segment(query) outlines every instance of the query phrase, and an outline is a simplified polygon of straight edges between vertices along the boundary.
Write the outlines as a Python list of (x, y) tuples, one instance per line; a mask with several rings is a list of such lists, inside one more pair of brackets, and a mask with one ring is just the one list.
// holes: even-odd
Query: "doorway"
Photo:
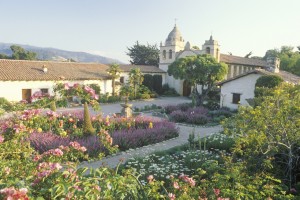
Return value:
[(27, 102), (31, 102), (31, 97), (32, 93), (31, 89), (22, 89), (22, 100), (26, 100)]
[(190, 96), (191, 92), (191, 87), (189, 83), (187, 83), (189, 82), (185, 80), (183, 83), (183, 96), (188, 96), (186, 97)]

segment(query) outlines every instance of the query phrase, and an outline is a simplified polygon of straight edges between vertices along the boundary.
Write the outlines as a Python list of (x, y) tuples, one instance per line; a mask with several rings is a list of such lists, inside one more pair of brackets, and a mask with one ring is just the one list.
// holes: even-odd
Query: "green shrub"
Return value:
[(95, 133), (95, 130), (92, 125), (90, 116), (89, 111), (89, 109), (87, 103), (85, 103), (84, 106), (84, 118), (83, 129), (83, 133), (87, 135), (91, 135)]
[(168, 84), (164, 84), (162, 87), (162, 91), (161, 94), (165, 96), (179, 96), (179, 95), (174, 88), (170, 88)]
[(54, 111), (55, 113), (56, 111), (56, 105), (55, 101), (51, 101), (50, 106), (50, 110)]
[(266, 76), (262, 76), (258, 78), (256, 82), (255, 87), (260, 87), (273, 88), (280, 85), (283, 81), (284, 80), (280, 77), (276, 75), (264, 75)]

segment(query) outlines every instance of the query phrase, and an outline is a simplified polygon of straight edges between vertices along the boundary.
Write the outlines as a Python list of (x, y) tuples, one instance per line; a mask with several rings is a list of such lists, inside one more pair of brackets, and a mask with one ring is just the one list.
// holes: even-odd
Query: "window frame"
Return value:
[(232, 104), (240, 104), (241, 99), (241, 95), (243, 94), (240, 93), (232, 93)]

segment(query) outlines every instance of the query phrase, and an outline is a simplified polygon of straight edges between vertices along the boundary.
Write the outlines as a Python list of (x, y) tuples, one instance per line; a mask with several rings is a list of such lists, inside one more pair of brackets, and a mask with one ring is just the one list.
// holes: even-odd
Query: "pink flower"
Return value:
[(64, 84), (64, 89), (69, 90), (70, 88), (69, 84), (67, 83)]
[(87, 150), (84, 146), (79, 149), (83, 152), (87, 151)]
[(4, 195), (4, 199), (11, 200), (20, 199), (25, 200), (29, 200), (28, 196), (27, 195), (28, 190), (26, 188), (22, 188), (19, 190), (18, 190), (13, 187), (9, 187), (11, 188), (5, 188), (0, 190), (0, 194), (3, 194)]
[(179, 182), (175, 182), (174, 181), (173, 186), (175, 189), (179, 189), (180, 187), (178, 183)]
[(0, 135), (0, 144), (4, 142), (4, 137)]
[(150, 184), (154, 179), (153, 175), (149, 175), (147, 178), (147, 179)]
[(194, 187), (196, 183), (194, 179), (192, 178), (190, 178), (186, 175), (183, 174), (178, 177), (181, 179), (185, 182), (189, 183), (190, 185), (190, 186)]
[(214, 188), (213, 190), (216, 196), (218, 197), (220, 194), (220, 189)]
[(170, 200), (174, 200), (176, 198), (175, 194), (171, 193), (168, 193), (168, 198), (169, 196)]

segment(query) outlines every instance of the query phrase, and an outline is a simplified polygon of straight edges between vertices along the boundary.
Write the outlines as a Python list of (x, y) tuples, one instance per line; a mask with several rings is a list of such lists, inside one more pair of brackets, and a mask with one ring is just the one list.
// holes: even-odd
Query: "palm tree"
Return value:
[(118, 64), (111, 64), (109, 67), (109, 69), (107, 69), (107, 72), (111, 75), (112, 79), (112, 95), (115, 96), (115, 80), (120, 77), (121, 70)]
[(143, 83), (144, 78), (142, 72), (141, 73), (140, 68), (132, 68), (129, 74), (129, 81), (130, 85), (132, 85), (134, 89), (134, 96), (136, 99), (136, 93), (137, 87)]

